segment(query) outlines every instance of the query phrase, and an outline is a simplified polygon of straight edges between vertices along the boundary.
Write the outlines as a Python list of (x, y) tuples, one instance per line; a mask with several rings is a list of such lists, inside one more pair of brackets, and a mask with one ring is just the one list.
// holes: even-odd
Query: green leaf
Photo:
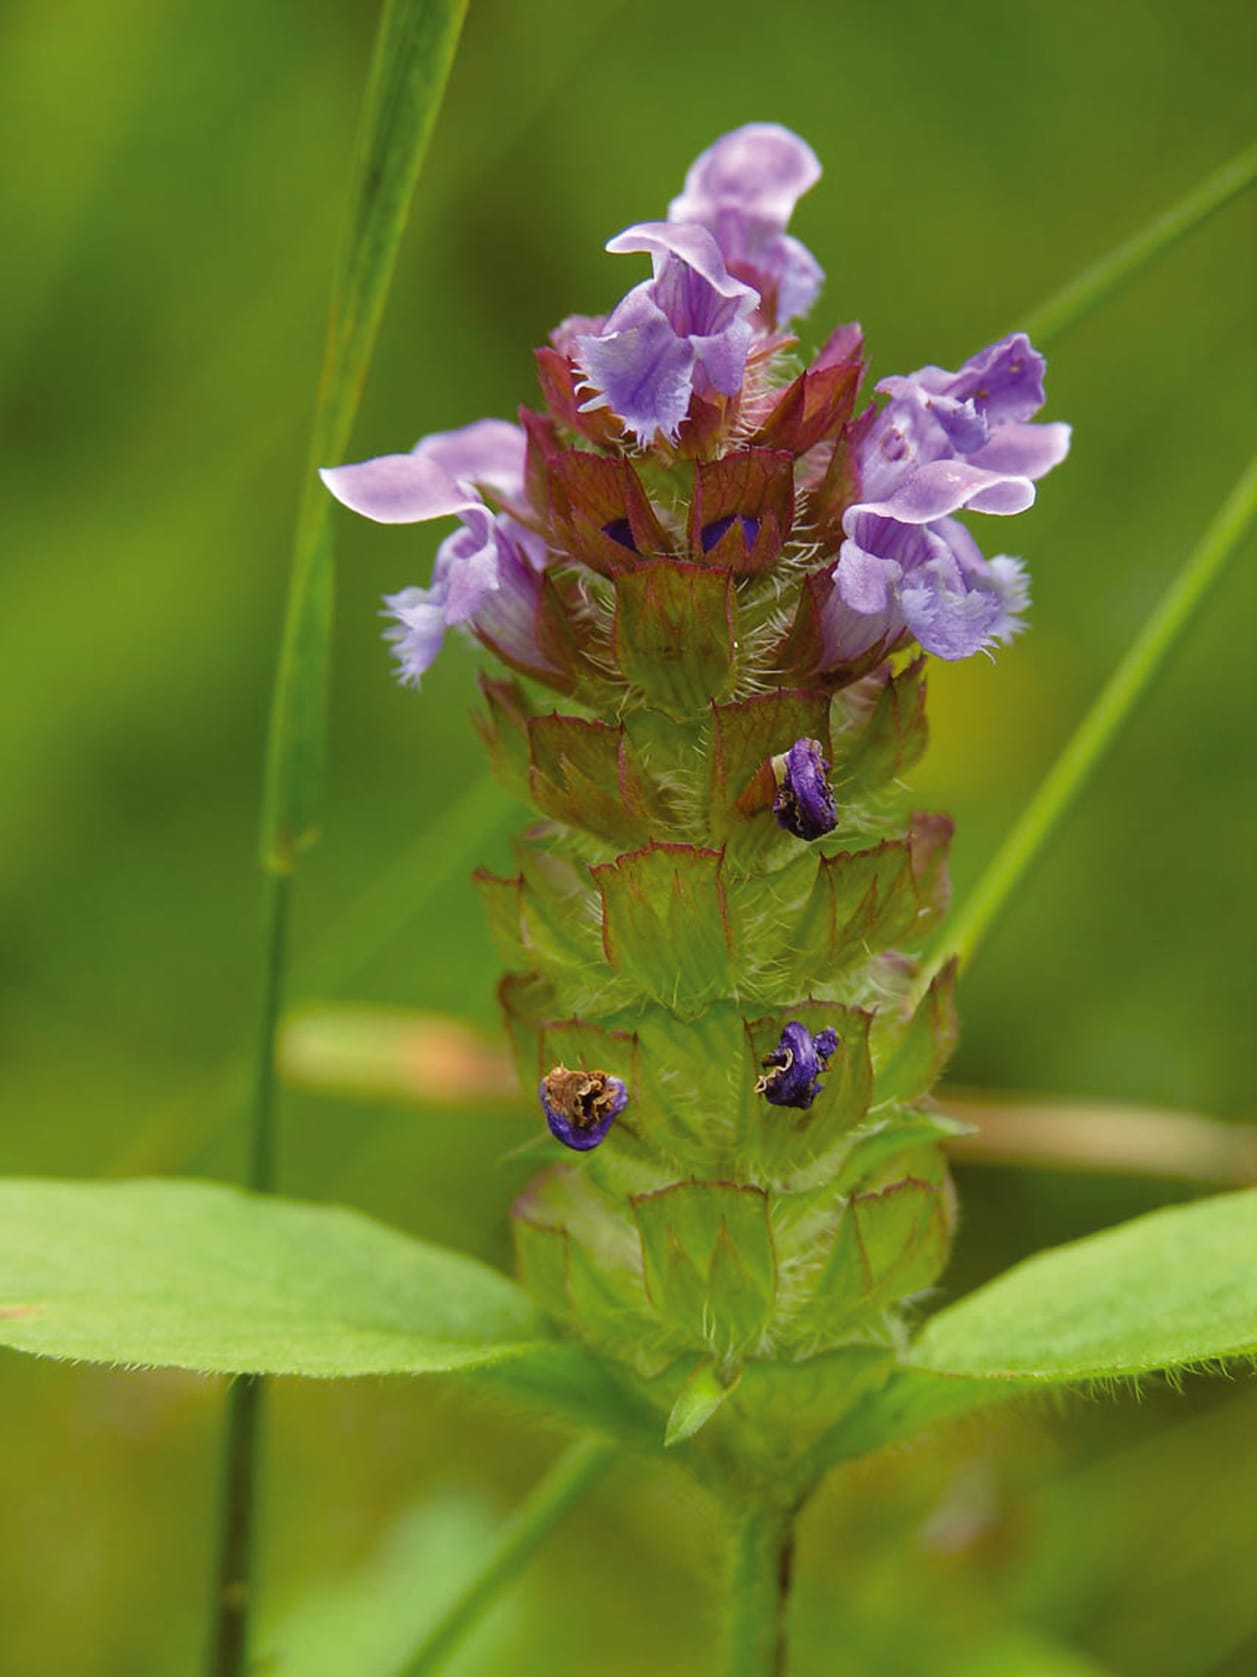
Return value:
[(526, 1296), (507, 1278), (466, 1256), (423, 1244), (347, 1209), (282, 1201), (208, 1183), (169, 1180), (110, 1184), (13, 1180), (0, 1183), (0, 1344), (48, 1356), (219, 1372), (340, 1376), (451, 1371), (547, 1349), (548, 1329)]
[(903, 1440), (927, 1426), (1037, 1390), (1087, 1381), (1125, 1378), (1257, 1355), (1257, 1190), (1248, 1190), (1159, 1211), (1028, 1259), (931, 1319), (907, 1354), (907, 1365), (822, 1441), (817, 1462), (831, 1465)]
[(315, 838), (323, 770), (333, 585), (330, 497), (315, 475), (317, 467), (337, 464), (344, 458), (416, 181), (442, 100), (468, 0), (394, 0), (386, 8), (376, 41), (355, 168), (355, 190), (343, 260), (333, 298), (309, 463), (304, 485), (279, 667), (271, 710), (262, 834), (263, 863), (271, 872), (291, 872), (298, 851)]
[(699, 1364), (682, 1388), (668, 1417), (664, 1440), (665, 1447), (672, 1447), (687, 1440), (696, 1434), (736, 1390), (741, 1377), (741, 1370), (737, 1371), (727, 1380), (713, 1361)]
[(1161, 1210), (1093, 1236), (1032, 1257), (933, 1318), (910, 1351), (911, 1364), (946, 1375), (1034, 1383), (1063, 1383), (1134, 1375), (1257, 1354), (1257, 1189)]

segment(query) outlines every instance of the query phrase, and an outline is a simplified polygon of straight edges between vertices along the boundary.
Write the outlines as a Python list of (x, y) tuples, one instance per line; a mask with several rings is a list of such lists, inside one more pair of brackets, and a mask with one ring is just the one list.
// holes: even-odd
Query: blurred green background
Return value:
[[(7, 273), (0, 319), (5, 606), (0, 618), (0, 761), (4, 765), (0, 1073), (4, 1171), (57, 1174), (241, 1171), (235, 1062), (253, 1032), (260, 892), (253, 862), (264, 721), (326, 305), (376, 8), (317, 0), (183, 7), (146, 0), (10, 0), (0, 19), (8, 166), (0, 174)], [(1250, 141), (1254, 12), (1238, 0), (1059, 0), (1053, 4), (752, 5), (476, 0), (421, 189), (354, 445), (359, 458), (533, 399), (530, 350), (565, 313), (605, 310), (638, 274), (600, 248), (623, 223), (663, 213), (691, 158), (723, 130), (756, 117), (784, 120), (813, 142), (827, 171), (795, 222), (830, 276), (811, 333), (859, 315), (881, 374), (933, 361), (954, 365)], [(834, 1482), (804, 1522), (797, 1673), (955, 1673), (957, 1677), (1239, 1677), (1257, 1666), (1257, 1394), (1238, 1381), (953, 1430)], [(965, 983), (958, 1082), (1145, 1101), (1251, 1118), (1254, 574), (1251, 545)], [(915, 786), (958, 817), (957, 887), (970, 882), (1241, 468), (1252, 445), (1254, 204), (1235, 204), (1063, 342), (1051, 358), (1049, 415), (1075, 422), (1075, 454), (1014, 533), (1035, 577), (1034, 631), (998, 660), (934, 672), (935, 747)], [(382, 528), (339, 521), (339, 613), (326, 836), (300, 877), (294, 996), (401, 1002), (492, 1023), (494, 962), (467, 874), (505, 858), (507, 800), (473, 832), (450, 813), (482, 769), (468, 721), (477, 655), (451, 641), (418, 699), (392, 684), (376, 618), (380, 592), (425, 579), (436, 533)], [(0, 1424), (8, 1448), (0, 1510), (0, 1668), (16, 1677), (175, 1677), (198, 1668), (210, 1566), (220, 1385), (59, 1367), (3, 1358)], [(369, 1382), (276, 1389), (266, 1478), (263, 1585), (276, 1673), (379, 1676), (556, 1448), (548, 1434), (425, 1385)], [(635, 1469), (607, 1482), (452, 1669), (471, 1677), (563, 1667), (595, 1677), (704, 1673), (715, 1628), (716, 1547), (709, 1509), (678, 1475)], [(291, 1194), (344, 1201), (502, 1264), (506, 1209), (529, 1165), (502, 1158), (528, 1133), (512, 1113), (451, 1116), (292, 1095), (283, 1106), (283, 1180)], [(967, 1216), (948, 1289), (967, 1287), (1022, 1254), (1191, 1191), (1185, 1186), (970, 1168), (960, 1176)], [(355, 1654), (353, 1577), (366, 1569), (381, 1601)]]

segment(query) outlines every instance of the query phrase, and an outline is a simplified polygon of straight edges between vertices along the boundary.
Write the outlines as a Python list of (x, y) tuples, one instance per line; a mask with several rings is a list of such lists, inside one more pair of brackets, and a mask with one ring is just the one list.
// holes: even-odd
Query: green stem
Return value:
[(1257, 517), (1257, 463), (1254, 459), (1086, 714), (946, 932), (942, 945), (924, 967), (917, 986), (918, 999), (948, 960), (957, 957), (962, 967), (969, 961), (997, 915), (1079, 799), (1088, 782), (1220, 577)]
[(545, 1476), (511, 1518), (477, 1572), (427, 1635), (398, 1677), (431, 1677), (476, 1623), (500, 1590), (523, 1569), (575, 1501), (606, 1471), (615, 1454), (611, 1446), (588, 1439), (572, 1446)]
[(787, 1614), (793, 1564), (795, 1511), (754, 1505), (738, 1511), (730, 1535), (731, 1544), (726, 1599), (726, 1677), (784, 1677), (787, 1670)]
[(1109, 297), (1140, 269), (1167, 252), (1172, 246), (1257, 181), (1257, 146), (1253, 146), (1232, 159), (1166, 212), (1085, 271), (1027, 317), (1021, 325), (1040, 349), (1069, 329)]
[[(248, 1625), (252, 1579), (256, 1474), (264, 1384), (260, 1378), (241, 1378), (229, 1387), (222, 1461), (221, 1505), (215, 1623), (209, 1662), (210, 1677), (236, 1677), (246, 1669)], [(282, 1007), (290, 899), (290, 877), (272, 874), (266, 877), (266, 926), (263, 983), (249, 1113), (249, 1159), (247, 1182), (257, 1192), (273, 1191), (278, 1173), (275, 1128), (276, 1041)]]
[[(375, 43), (358, 146), (348, 232), (334, 291), (312, 434), (310, 465), (303, 479), (284, 625), (269, 723), (263, 795), (261, 850), (267, 885), (267, 938), (260, 1026), (253, 1065), (248, 1185), (259, 1192), (276, 1187), (275, 1056), (284, 977), (291, 877), (300, 851), (316, 839), (321, 801), (333, 603), (333, 575), (330, 500), (315, 476), (315, 467), (342, 459), (356, 414), (414, 190), (449, 74), (469, 0), (385, 0)], [(217, 1592), (210, 1677), (239, 1677), (246, 1670), (258, 1429), (264, 1387), (250, 1379), (232, 1386), (228, 1400)]]
[(214, 1636), (208, 1667), (210, 1677), (235, 1677), (247, 1669), (247, 1646), (253, 1554), (255, 1465), (265, 1384), (261, 1378), (241, 1377), (229, 1387), (223, 1459), (222, 1506)]

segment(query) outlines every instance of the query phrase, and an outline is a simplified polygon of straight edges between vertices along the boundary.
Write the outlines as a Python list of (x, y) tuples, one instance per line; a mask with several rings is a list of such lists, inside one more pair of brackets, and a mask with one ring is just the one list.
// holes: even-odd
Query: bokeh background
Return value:
[[(11, 1174), (240, 1173), (237, 1072), (255, 1011), (260, 897), (254, 857), (262, 736), (322, 332), (376, 7), (315, 0), (182, 6), (157, 0), (8, 0), (0, 21), (4, 90), (3, 510), (0, 1167)], [(636, 276), (600, 247), (623, 223), (661, 213), (696, 151), (738, 122), (775, 117), (807, 135), (827, 169), (795, 221), (830, 276), (812, 330), (859, 315), (880, 373), (963, 359), (1251, 140), (1255, 15), (1241, 0), (900, 4), (475, 0), (408, 237), (354, 444), (358, 458), (532, 399), (531, 348), (567, 312), (605, 310)], [(833, 1482), (804, 1522), (797, 1672), (1023, 1677), (1239, 1677), (1257, 1666), (1257, 1392), (1239, 1379), (959, 1427)], [(1251, 1117), (1254, 554), (1252, 543), (965, 982), (958, 1081)], [(1049, 415), (1075, 422), (1075, 453), (1015, 532), (1035, 578), (1034, 630), (994, 664), (935, 668), (935, 747), (915, 786), (958, 817), (957, 888), (975, 874), (1242, 467), (1252, 446), (1254, 212), (1236, 203), (1062, 342), (1051, 358)], [(491, 1026), (495, 964), (467, 875), (504, 859), (512, 809), (471, 789), (483, 773), (469, 721), (477, 654), (451, 642), (418, 698), (394, 687), (378, 636), (378, 595), (427, 576), (435, 533), (376, 529), (345, 516), (339, 527), (339, 610), (326, 835), (300, 877), (294, 996), (431, 1008)], [(0, 1667), (17, 1677), (175, 1677), (198, 1669), (210, 1573), (220, 1384), (61, 1367), (7, 1356), (0, 1363)], [(278, 1386), (267, 1459), (262, 1580), (275, 1673), (381, 1677), (557, 1447), (546, 1431), (418, 1383)], [(469, 1677), (563, 1668), (599, 1677), (705, 1672), (714, 1629), (717, 1556), (710, 1509), (678, 1476), (637, 1467), (606, 1482), (450, 1669)], [(506, 1207), (530, 1166), (508, 1156), (529, 1131), (513, 1109), (458, 1114), (293, 1093), (283, 1105), (283, 1180), (291, 1194), (352, 1203), (428, 1237), (507, 1263)], [(1194, 1191), (1188, 1184), (967, 1167), (953, 1294), (1025, 1253)]]

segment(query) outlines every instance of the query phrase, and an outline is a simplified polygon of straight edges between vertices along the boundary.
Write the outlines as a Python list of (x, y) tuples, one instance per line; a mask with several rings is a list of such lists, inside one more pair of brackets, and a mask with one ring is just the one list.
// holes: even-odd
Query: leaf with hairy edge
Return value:
[(908, 1438), (928, 1426), (1036, 1391), (1098, 1380), (1114, 1380), (1257, 1356), (1257, 1190), (1246, 1190), (1154, 1212), (1093, 1236), (1038, 1254), (931, 1318), (907, 1354), (907, 1363), (879, 1393), (867, 1399), (821, 1442), (816, 1455), (817, 1465), (847, 1460)]
[(930, 1320), (911, 1352), (913, 1365), (951, 1375), (1038, 1382), (1065, 1382), (1123, 1376), (1257, 1354), (1257, 1189), (1156, 1211), (1115, 1228), (1031, 1257)]
[(347, 1376), (451, 1371), (547, 1350), (550, 1332), (531, 1302), (508, 1278), (461, 1254), (424, 1244), (348, 1209), (292, 1202), (208, 1183), (175, 1180), (101, 1184), (12, 1179), (0, 1184), (0, 1342), (20, 1350), (62, 1358), (176, 1367), (206, 1372)]

